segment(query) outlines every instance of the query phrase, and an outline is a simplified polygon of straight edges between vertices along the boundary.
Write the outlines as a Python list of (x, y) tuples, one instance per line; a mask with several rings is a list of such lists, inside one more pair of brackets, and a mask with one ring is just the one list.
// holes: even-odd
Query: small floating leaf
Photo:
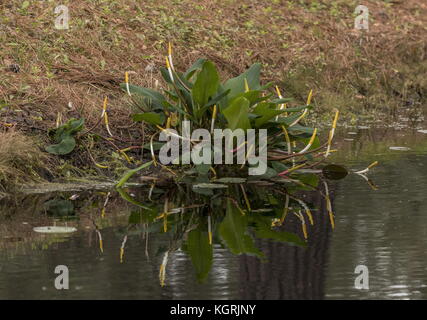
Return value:
[(408, 147), (401, 147), (397, 146), (395, 147), (393, 146), (388, 148), (391, 150), (396, 151), (407, 151), (412, 150)]
[(53, 226), (45, 226), (43, 227), (37, 227), (33, 228), (33, 231), (40, 233), (71, 233), (77, 231), (77, 229), (73, 227), (69, 227)]

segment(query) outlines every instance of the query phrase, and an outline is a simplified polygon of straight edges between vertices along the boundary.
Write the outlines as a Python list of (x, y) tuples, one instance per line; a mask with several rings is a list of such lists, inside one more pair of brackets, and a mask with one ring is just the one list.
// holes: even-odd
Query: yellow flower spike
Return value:
[(211, 123), (211, 132), (212, 134), (214, 130), (214, 126), (217, 114), (217, 105), (214, 105), (213, 107), (213, 111)]
[(166, 127), (166, 129), (169, 129), (171, 125), (171, 117), (169, 116), (167, 120)]
[(126, 70), (125, 75), (125, 79), (126, 89), (129, 96), (131, 96), (129, 85), (129, 74)]
[(172, 47), (171, 42), (168, 42), (168, 55), (171, 56), (172, 56)]
[(380, 162), (376, 161), (374, 162), (367, 167), (367, 169), (370, 169), (375, 166), (379, 164), (378, 163)]
[(317, 134), (317, 128), (315, 128), (311, 137), (308, 144), (307, 144), (305, 148), (304, 148), (298, 153), (303, 153), (309, 150), (312, 145), (313, 144)]
[(333, 138), (337, 124), (338, 119), (339, 115), (339, 110), (336, 110), (335, 116), (332, 124), (332, 128), (330, 131), (328, 141), (327, 150), (325, 154), (325, 158), (329, 156), (330, 152), (330, 150)]
[(309, 96), (308, 96), (306, 105), (310, 105), (311, 103), (313, 92), (313, 90), (310, 90)]
[(248, 83), (246, 78), (244, 78), (245, 92), (246, 92), (250, 91)]

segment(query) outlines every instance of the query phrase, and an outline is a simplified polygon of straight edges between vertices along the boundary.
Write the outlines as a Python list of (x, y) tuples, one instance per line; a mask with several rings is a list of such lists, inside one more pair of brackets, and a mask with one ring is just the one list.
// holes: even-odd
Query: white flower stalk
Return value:
[(316, 137), (317, 132), (317, 128), (315, 128), (312, 135), (311, 140), (310, 138), (309, 143), (298, 153), (303, 153), (309, 150), (312, 145), (313, 144)]
[(105, 125), (108, 133), (112, 138), (113, 136), (113, 135), (110, 130), (109, 123), (109, 121), (107, 111), (108, 97), (105, 97), (104, 100), (103, 106), (103, 110), (101, 116), (101, 118), (104, 118)]
[(160, 285), (163, 287), (165, 286), (166, 270), (166, 268), (168, 260), (169, 251), (166, 251), (164, 255), (162, 263), (160, 267), (159, 274)]
[(327, 149), (325, 154), (325, 158), (327, 158), (329, 155), (331, 151), (331, 146), (335, 131), (336, 128), (339, 115), (339, 110), (336, 110), (335, 116), (333, 121), (332, 128), (329, 134)]
[(125, 75), (125, 79), (126, 89), (129, 96), (131, 96), (129, 85), (129, 74), (126, 70)]
[(172, 46), (170, 42), (168, 44), (168, 57), (171, 69), (174, 71), (175, 71), (175, 70), (172, 57)]
[[(308, 108), (305, 108), (304, 112), (301, 115), (301, 116), (296, 119), (289, 127), (291, 127), (295, 125), (306, 116), (308, 112)], [(313, 90), (310, 90), (310, 92), (306, 102), (307, 107), (311, 104), (311, 100), (313, 95)]]
[(375, 166), (378, 165), (378, 161), (376, 161), (372, 163), (365, 169), (358, 171), (354, 172), (357, 174), (364, 174), (368, 172), (369, 172), (370, 169)]
[(171, 67), (169, 60), (169, 59), (170, 58), (166, 57), (166, 64), (168, 72), (172, 82), (174, 82), (174, 79)]

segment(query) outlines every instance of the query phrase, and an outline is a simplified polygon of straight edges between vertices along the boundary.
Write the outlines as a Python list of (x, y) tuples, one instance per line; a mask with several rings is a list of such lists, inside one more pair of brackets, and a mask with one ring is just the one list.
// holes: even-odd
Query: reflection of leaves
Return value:
[(241, 253), (251, 254), (262, 257), (263, 253), (259, 249), (255, 247), (253, 240), (250, 236), (246, 234), (248, 225), (247, 216), (243, 216), (240, 212), (229, 199), (227, 202), (227, 213), (224, 219), (221, 223), (219, 227), (219, 232), (221, 237), (230, 250), (234, 254), (243, 254)]
[(251, 220), (256, 224), (255, 230), (255, 234), (257, 238), (262, 238), (275, 240), (301, 246), (306, 246), (305, 242), (295, 234), (287, 232), (281, 231), (275, 231), (271, 229), (271, 219), (267, 217), (263, 217), (262, 215), (259, 214), (251, 216)]
[(132, 211), (129, 217), (129, 224), (135, 224), (148, 223), (153, 222), (158, 215), (158, 211), (156, 207), (154, 205), (153, 208), (143, 209), (139, 211)]
[(67, 216), (74, 215), (74, 206), (72, 202), (68, 200), (60, 199), (54, 199), (44, 203), (44, 207), (47, 213), (54, 216), (66, 217)]
[(191, 231), (188, 235), (187, 246), (187, 250), (191, 258), (194, 267), (196, 271), (198, 280), (203, 281), (207, 276), (212, 266), (213, 254), (212, 246), (210, 245), (207, 233), (201, 231), (196, 229)]

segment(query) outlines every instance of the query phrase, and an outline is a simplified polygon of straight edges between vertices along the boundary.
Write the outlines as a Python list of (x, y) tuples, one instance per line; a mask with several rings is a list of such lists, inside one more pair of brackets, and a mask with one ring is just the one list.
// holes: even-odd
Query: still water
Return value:
[[(185, 187), (166, 187), (126, 190), (125, 199), (115, 192), (81, 192), (76, 199), (68, 200), (75, 193), (61, 193), (27, 196), (0, 202), (0, 299), (427, 299), (427, 205), (425, 201), (427, 172), (427, 135), (415, 132), (405, 132), (383, 129), (374, 131), (364, 130), (344, 133), (337, 153), (331, 161), (345, 165), (349, 170), (365, 168), (375, 160), (380, 163), (368, 173), (369, 183), (362, 177), (353, 173), (341, 180), (314, 181), (308, 176), (303, 180), (319, 189), (302, 188), (286, 193), (283, 189), (255, 184), (230, 184), (227, 189), (210, 190), (204, 194)], [(34, 227), (65, 224), (76, 227), (77, 231), (66, 236), (40, 234), (33, 231)], [(69, 290), (57, 290), (54, 285), (57, 265), (66, 265), (69, 271)], [(369, 289), (355, 289), (355, 267), (365, 265), (369, 272)], [(411, 148), (406, 151), (389, 149), (395, 146)]]

